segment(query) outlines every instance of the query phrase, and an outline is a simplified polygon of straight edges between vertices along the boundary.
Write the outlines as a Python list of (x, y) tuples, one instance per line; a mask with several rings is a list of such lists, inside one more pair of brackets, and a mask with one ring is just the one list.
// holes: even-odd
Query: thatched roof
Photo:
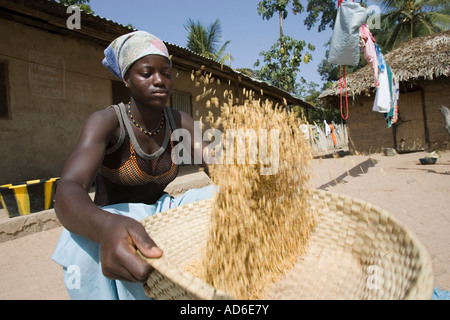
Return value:
[[(446, 31), (428, 36), (412, 39), (403, 43), (398, 47), (385, 55), (384, 56), (386, 62), (400, 81), (411, 81), (419, 79), (432, 80), (438, 76), (450, 76), (450, 31)], [(349, 97), (354, 97), (375, 91), (374, 75), (370, 64), (351, 74), (347, 75), (347, 88)], [(340, 96), (340, 86), (338, 81), (320, 95), (319, 99), (326, 104), (332, 103), (336, 98)]]

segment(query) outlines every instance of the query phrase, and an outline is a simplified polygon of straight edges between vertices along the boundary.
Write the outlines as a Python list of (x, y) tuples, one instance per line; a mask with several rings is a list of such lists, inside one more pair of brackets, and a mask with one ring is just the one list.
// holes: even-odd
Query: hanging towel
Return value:
[[(373, 111), (383, 113), (388, 113), (391, 108), (391, 99), (392, 95), (391, 95), (388, 71), (386, 71), (379, 74), (379, 85), (377, 89), (374, 103), (373, 107)], [(389, 68), (386, 69), (389, 70)]]
[(450, 111), (447, 107), (442, 105), (440, 109), (440, 110), (444, 117), (445, 123), (446, 128), (449, 134), (450, 134)]
[(337, 139), (335, 133), (335, 128), (333, 124), (331, 124), (329, 125), (331, 132), (332, 138), (334, 147), (338, 146), (337, 145)]
[(386, 65), (386, 70), (388, 75), (390, 90), (391, 98), (391, 102), (390, 109), (385, 115), (386, 120), (389, 128), (398, 121), (398, 111), (399, 89), (399, 81), (398, 77), (394, 74), (388, 65)]
[(395, 95), (395, 100), (394, 109), (395, 107), (393, 122), (394, 124), (398, 122), (399, 111), (398, 106), (399, 101), (400, 97), (400, 84), (398, 76), (395, 76), (395, 86), (396, 90)]
[(358, 3), (348, 2), (343, 2), (339, 7), (333, 32), (330, 49), (328, 61), (337, 65), (345, 65), (356, 66), (359, 62), (359, 31), (361, 27), (366, 21), (369, 11)]
[(331, 132), (331, 129), (328, 124), (326, 120), (324, 120), (325, 134), (327, 138)]
[(340, 132), (339, 127), (334, 121), (333, 119), (332, 123), (338, 135), (340, 135)]
[(364, 54), (365, 58), (369, 64), (371, 64), (374, 76), (375, 84), (376, 87), (380, 86), (378, 77), (379, 77), (378, 55), (375, 46), (375, 38), (374, 38), (366, 24), (364, 24), (360, 29), (360, 35), (364, 42)]

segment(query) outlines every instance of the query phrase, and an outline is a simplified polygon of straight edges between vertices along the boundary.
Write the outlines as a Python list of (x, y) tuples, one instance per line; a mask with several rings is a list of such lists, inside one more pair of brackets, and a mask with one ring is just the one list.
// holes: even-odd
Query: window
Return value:
[(8, 100), (8, 91), (7, 70), (7, 62), (1, 61), (0, 62), (0, 119), (10, 119), (10, 112)]
[(185, 92), (174, 90), (172, 94), (172, 108), (186, 113), (191, 116), (191, 97), (189, 92)]

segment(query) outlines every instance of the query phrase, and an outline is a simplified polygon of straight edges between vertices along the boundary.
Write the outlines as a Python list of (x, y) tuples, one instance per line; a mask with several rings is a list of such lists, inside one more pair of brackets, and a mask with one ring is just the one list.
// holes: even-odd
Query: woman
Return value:
[[(146, 299), (142, 285), (151, 271), (151, 267), (137, 255), (137, 249), (146, 256), (152, 258), (161, 257), (163, 253), (146, 233), (139, 220), (177, 205), (203, 199), (211, 196), (211, 188), (190, 191), (175, 199), (164, 193), (164, 188), (177, 177), (178, 169), (172, 158), (173, 143), (171, 133), (178, 128), (186, 129), (194, 136), (194, 123), (192, 118), (185, 113), (170, 109), (167, 106), (173, 87), (169, 54), (163, 42), (149, 33), (138, 31), (118, 37), (106, 50), (103, 64), (126, 85), (131, 97), (129, 105), (121, 104), (93, 113), (86, 121), (78, 144), (66, 163), (59, 182), (55, 200), (55, 212), (65, 228), (52, 258), (63, 267), (66, 287), (72, 299)], [(88, 193), (94, 180), (96, 188), (95, 197), (93, 202)]]

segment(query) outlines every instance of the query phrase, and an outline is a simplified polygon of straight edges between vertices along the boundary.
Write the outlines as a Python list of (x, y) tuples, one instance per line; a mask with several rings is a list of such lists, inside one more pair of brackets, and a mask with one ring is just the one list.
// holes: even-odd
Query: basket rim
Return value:
[[(366, 206), (370, 206), (370, 210), (374, 211), (384, 219), (389, 220), (397, 226), (414, 245), (417, 249), (419, 263), (422, 267), (422, 271), (408, 289), (403, 298), (405, 300), (417, 299), (422, 300), (431, 299), (434, 286), (434, 277), (428, 275), (433, 275), (433, 270), (431, 256), (427, 249), (416, 235), (402, 222), (387, 211), (379, 206), (371, 204), (367, 201), (354, 197), (318, 189), (312, 190), (311, 199), (328, 197), (348, 203), (352, 203), (357, 202)], [(201, 300), (220, 300), (235, 299), (224, 292), (215, 288), (190, 273), (179, 266), (171, 262), (165, 257), (154, 259), (145, 257), (139, 250), (138, 254), (155, 270), (168, 279), (176, 285), (182, 287), (185, 291)], [(175, 208), (170, 209), (161, 213), (141, 220), (143, 225), (152, 220), (157, 219), (160, 214), (171, 215), (173, 212), (182, 211), (190, 204), (186, 204)], [(423, 283), (423, 292), (418, 293), (414, 290), (418, 283)], [(201, 206), (204, 203), (211, 202), (211, 199), (203, 199), (194, 203)], [(193, 290), (188, 286), (195, 283), (195, 288), (201, 290)]]
[[(374, 205), (365, 200), (347, 195), (318, 189), (314, 189), (313, 192), (313, 196), (327, 195), (331, 197), (336, 196), (340, 199), (354, 202), (356, 201), (371, 206), (371, 209), (378, 213), (382, 217), (390, 220), (402, 230), (407, 237), (409, 237), (417, 248), (419, 258), (419, 262), (423, 267), (423, 269), (427, 268), (428, 272), (422, 272), (418, 277), (429, 278), (429, 280), (426, 284), (426, 291), (418, 297), (413, 297), (413, 289), (420, 278), (416, 279), (416, 283), (413, 284), (406, 293), (403, 299), (406, 300), (416, 299), (422, 300), (431, 299), (432, 297), (434, 285), (434, 276), (431, 256), (428, 250), (419, 238), (405, 224), (386, 210), (377, 205)], [(426, 277), (427, 273), (433, 275), (433, 277)]]

